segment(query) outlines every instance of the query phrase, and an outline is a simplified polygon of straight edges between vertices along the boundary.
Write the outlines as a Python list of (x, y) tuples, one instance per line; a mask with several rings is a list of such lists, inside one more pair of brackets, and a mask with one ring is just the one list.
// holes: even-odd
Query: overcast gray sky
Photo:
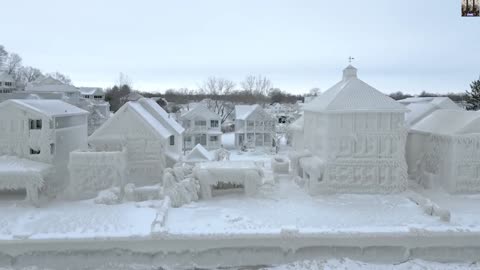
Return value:
[(222, 76), (238, 82), (248, 74), (262, 74), (268, 76), (276, 87), (295, 93), (303, 93), (316, 86), (325, 90), (341, 78), (341, 71), (348, 63), (348, 56), (356, 57), (354, 64), (359, 70), (359, 77), (384, 92), (402, 91), (416, 93), (425, 90), (436, 92), (465, 91), (469, 83), (480, 76), (480, 18), (460, 18), (460, 0), (361, 0), (334, 1), (330, 0), (208, 0), (144, 1), (102, 0), (62, 1), (50, 0), (34, 1), (16, 0), (1, 2), (1, 42), (8, 50), (22, 55), (25, 65), (31, 65), (47, 72), (59, 71), (69, 75), (76, 86), (112, 86), (121, 71), (130, 77), (136, 89), (153, 91), (184, 87), (195, 88), (208, 76)]

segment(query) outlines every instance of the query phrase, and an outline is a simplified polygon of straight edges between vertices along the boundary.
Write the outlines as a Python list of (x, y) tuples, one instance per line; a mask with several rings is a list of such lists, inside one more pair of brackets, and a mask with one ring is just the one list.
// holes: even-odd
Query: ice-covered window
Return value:
[(210, 136), (210, 141), (213, 142), (217, 142), (218, 140), (218, 136)]
[(175, 139), (174, 135), (171, 135), (169, 139), (170, 143), (171, 146), (175, 145)]
[(0, 82), (0, 86), (2, 86), (2, 82)]
[(83, 96), (88, 99), (89, 98), (91, 97), (88, 95)]
[(206, 121), (204, 120), (196, 120), (195, 122), (195, 126), (204, 127), (206, 126)]
[(211, 120), (210, 123), (211, 123), (211, 127), (214, 128), (218, 127), (219, 125), (219, 121), (217, 120)]
[(30, 154), (32, 155), (36, 155), (40, 154), (40, 150), (37, 150), (30, 148)]
[(55, 120), (55, 128), (59, 129), (68, 127), (77, 126), (81, 125), (86, 124), (86, 120), (84, 115), (79, 115), (75, 116), (70, 116), (56, 117)]
[(42, 120), (34, 119), (30, 119), (29, 121), (29, 125), (31, 130), (38, 129), (42, 129)]
[(192, 139), (191, 136), (185, 136), (185, 142), (191, 142)]
[(12, 82), (5, 82), (5, 86), (12, 86), (13, 85)]
[(252, 128), (254, 127), (254, 121), (247, 121), (247, 127)]

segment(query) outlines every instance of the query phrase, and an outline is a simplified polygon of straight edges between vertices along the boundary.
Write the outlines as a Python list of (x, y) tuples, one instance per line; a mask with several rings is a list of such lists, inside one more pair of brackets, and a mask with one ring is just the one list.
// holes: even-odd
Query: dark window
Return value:
[(34, 120), (30, 119), (29, 122), (30, 129), (42, 129), (42, 120)]
[(36, 155), (40, 154), (40, 150), (35, 150), (31, 148), (30, 149), (30, 154), (32, 155)]
[(99, 95), (94, 95), (94, 99), (101, 99), (104, 97)]
[(213, 142), (217, 142), (218, 140), (218, 136), (210, 136), (210, 141)]
[(170, 138), (170, 145), (172, 145), (172, 147), (175, 143), (175, 139), (174, 135), (171, 135)]
[(217, 120), (211, 120), (211, 127), (215, 127), (215, 128), (219, 126), (219, 121)]
[(53, 144), (50, 144), (50, 151), (52, 155), (55, 153), (55, 144), (51, 143)]

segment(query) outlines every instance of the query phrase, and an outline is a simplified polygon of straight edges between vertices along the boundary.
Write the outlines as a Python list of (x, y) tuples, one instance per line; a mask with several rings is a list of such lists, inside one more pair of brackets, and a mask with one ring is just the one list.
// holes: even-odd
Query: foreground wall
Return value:
[(77, 151), (70, 153), (70, 159), (68, 167), (70, 174), (70, 184), (67, 190), (67, 196), (71, 199), (84, 199), (96, 197), (99, 191), (115, 186), (125, 185), (126, 167), (126, 150), (113, 152), (99, 152)]

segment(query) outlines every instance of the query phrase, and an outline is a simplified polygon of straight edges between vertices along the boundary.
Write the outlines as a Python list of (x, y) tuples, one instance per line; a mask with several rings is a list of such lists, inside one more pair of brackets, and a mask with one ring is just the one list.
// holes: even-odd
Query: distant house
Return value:
[(0, 93), (11, 93), (15, 91), (16, 89), (15, 81), (12, 76), (8, 74), (5, 72), (0, 72)]
[(82, 97), (89, 100), (102, 102), (105, 101), (105, 93), (102, 88), (96, 87), (80, 87), (78, 88), (80, 92)]
[[(88, 112), (65, 102), (58, 100), (18, 100), (12, 99), (0, 103), (0, 145), (0, 154), (33, 161), (49, 165), (53, 168), (52, 174), (45, 178), (45, 190), (48, 195), (52, 195), (61, 190), (68, 184), (68, 172), (67, 168), (69, 153), (75, 150), (87, 147), (87, 122)], [(20, 176), (25, 172), (19, 172)], [(34, 166), (36, 168), (44, 166)]]
[(249, 148), (266, 147), (272, 147), (275, 133), (275, 126), (276, 120), (259, 105), (235, 105), (235, 146), (239, 149), (243, 147)]
[(421, 120), (435, 111), (440, 109), (459, 110), (464, 110), (460, 107), (449, 98), (447, 97), (414, 97), (412, 98), (407, 98), (402, 100), (398, 100), (398, 102), (406, 106), (409, 111), (405, 115), (405, 120), (407, 127), (411, 127)]
[(478, 112), (459, 110), (445, 110), (441, 109), (432, 113), (411, 127), (408, 136), (406, 150), (406, 157), (408, 165), (409, 174), (428, 187), (442, 187), (452, 193), (465, 193), (480, 192), (480, 113)]
[(162, 181), (162, 176), (164, 168), (171, 167), (180, 160), (183, 147), (183, 136), (184, 128), (169, 116), (153, 99), (141, 98), (135, 101), (130, 101), (126, 103), (106, 122), (89, 137), (88, 142), (95, 151), (122, 151), (125, 147), (127, 154), (127, 180), (137, 185), (145, 185), (158, 183)]
[(221, 117), (207, 108), (205, 104), (200, 103), (196, 105), (191, 109), (180, 116), (180, 121), (185, 129), (184, 138), (184, 144), (185, 150), (189, 150), (198, 144), (200, 144), (208, 150), (220, 148), (221, 142), (221, 137), (222, 133), (220, 124), (221, 122)]

